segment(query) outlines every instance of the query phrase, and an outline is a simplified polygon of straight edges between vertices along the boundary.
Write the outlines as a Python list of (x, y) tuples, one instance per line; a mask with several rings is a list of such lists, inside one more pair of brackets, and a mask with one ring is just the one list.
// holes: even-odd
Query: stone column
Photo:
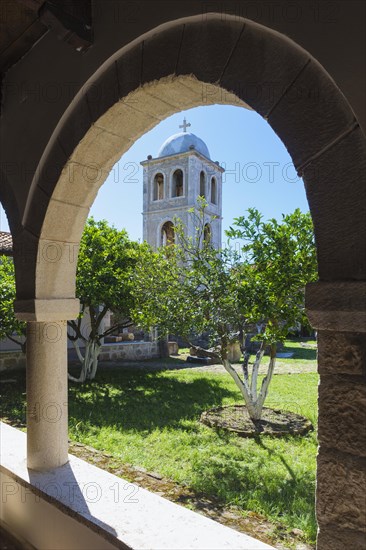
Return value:
[(75, 319), (79, 311), (79, 301), (71, 300), (35, 300), (15, 303), (16, 314), (19, 319), (27, 321), (27, 367), (26, 371), (27, 387), (27, 467), (36, 470), (46, 470), (56, 468), (68, 462), (68, 432), (67, 357), (67, 319)]
[(314, 328), (318, 329), (318, 369), (320, 376), (318, 404), (319, 408), (319, 446), (317, 464), (316, 510), (318, 526), (317, 550), (343, 550), (349, 548), (366, 549), (366, 335), (366, 284), (362, 282), (319, 283), (309, 284), (307, 290), (306, 303), (309, 319)]
[(68, 426), (67, 363), (66, 320), (54, 322), (27, 322), (27, 373), (27, 463), (29, 468), (39, 470), (58, 467), (68, 462)]

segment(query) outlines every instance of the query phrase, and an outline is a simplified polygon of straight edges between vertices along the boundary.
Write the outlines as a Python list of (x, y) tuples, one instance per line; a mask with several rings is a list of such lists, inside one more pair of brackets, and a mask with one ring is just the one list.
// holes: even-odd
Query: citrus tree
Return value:
[(14, 266), (12, 258), (4, 256), (0, 257), (0, 258), (0, 339), (8, 338), (20, 346), (23, 352), (25, 352), (26, 343), (24, 338), (19, 339), (19, 337), (24, 337), (26, 332), (26, 323), (19, 321), (15, 318), (13, 305), (16, 295)]
[[(312, 221), (309, 213), (303, 213), (297, 208), (293, 213), (282, 216), (282, 220), (271, 219), (265, 222), (257, 209), (250, 208), (247, 215), (235, 219), (233, 225), (226, 233), (237, 258), (237, 266), (239, 273), (239, 302), (242, 315), (245, 320), (239, 331), (241, 338), (244, 358), (243, 365), (243, 378), (239, 377), (229, 364), (224, 366), (235, 380), (245, 400), (252, 419), (256, 421), (260, 419), (275, 365), (276, 357), (277, 343), (285, 340), (290, 330), (300, 323), (307, 323), (304, 301), (306, 283), (317, 280), (316, 252)], [(251, 377), (249, 372), (250, 354), (245, 345), (247, 329), (255, 324), (259, 328), (255, 339), (261, 343), (252, 366)], [(258, 373), (265, 351), (269, 348), (269, 362), (266, 374), (258, 389)]]
[[(254, 422), (260, 419), (275, 365), (277, 342), (285, 340), (290, 328), (304, 319), (304, 288), (306, 283), (316, 278), (316, 261), (314, 240), (310, 215), (297, 211), (284, 217), (280, 223), (273, 219), (263, 223), (261, 214), (255, 209), (249, 209), (248, 215), (236, 219), (227, 234), (229, 239), (226, 249), (217, 250), (203, 237), (207, 219), (205, 201), (199, 199), (197, 211), (191, 211), (196, 231), (194, 238), (187, 238), (185, 229), (180, 220), (174, 220), (176, 239), (176, 244), (158, 250), (150, 264), (137, 263), (133, 292), (136, 305), (133, 314), (136, 322), (146, 327), (158, 326), (162, 332), (178, 334), (190, 343), (193, 334), (208, 331), (211, 335), (213, 347), (202, 351), (208, 356), (219, 359), (240, 390), (251, 418)], [(230, 343), (240, 338), (244, 355), (242, 375), (230, 364), (228, 351)], [(262, 328), (256, 337), (261, 343), (254, 361), (250, 364), (250, 353), (245, 347), (246, 333), (255, 323)], [(258, 372), (264, 353), (269, 347), (270, 353), (266, 376), (258, 388)]]
[[(68, 322), (69, 329), (68, 336), (74, 344), (81, 366), (80, 376), (76, 378), (69, 374), (70, 379), (77, 382), (83, 382), (88, 379), (94, 379), (97, 369), (102, 339), (117, 330), (121, 330), (132, 325), (130, 312), (134, 304), (134, 299), (131, 291), (133, 287), (133, 272), (137, 261), (148, 254), (148, 246), (130, 240), (125, 230), (119, 230), (109, 225), (106, 220), (98, 221), (91, 218), (87, 222), (81, 240), (77, 267), (76, 284), (76, 295), (80, 299), (81, 311), (77, 320)], [(114, 313), (115, 324), (105, 329), (103, 322), (108, 311)], [(88, 311), (90, 321), (87, 325), (81, 321)], [(85, 351), (81, 351), (82, 346)]]

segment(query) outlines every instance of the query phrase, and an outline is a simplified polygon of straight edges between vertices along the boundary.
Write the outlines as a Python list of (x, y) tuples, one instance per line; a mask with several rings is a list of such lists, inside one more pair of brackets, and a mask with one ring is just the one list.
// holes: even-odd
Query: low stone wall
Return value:
[[(117, 360), (132, 361), (138, 361), (159, 358), (160, 356), (159, 347), (157, 342), (119, 342), (121, 343), (103, 344), (99, 358), (100, 361), (113, 361)], [(0, 372), (25, 369), (26, 363), (26, 356), (20, 351), (7, 351), (5, 352), (0, 352)]]
[(25, 354), (20, 351), (7, 351), (0, 353), (0, 372), (16, 370), (20, 369), (24, 369), (26, 364), (26, 358)]
[(103, 344), (99, 358), (100, 361), (122, 360), (129, 361), (137, 361), (151, 359), (160, 357), (159, 347), (157, 342), (119, 342), (121, 343)]

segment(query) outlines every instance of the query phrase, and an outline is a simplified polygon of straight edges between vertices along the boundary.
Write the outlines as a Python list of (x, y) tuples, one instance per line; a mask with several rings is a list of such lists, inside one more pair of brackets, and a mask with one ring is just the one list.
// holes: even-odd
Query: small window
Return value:
[(174, 171), (172, 178), (172, 197), (178, 197), (183, 196), (183, 173), (181, 169), (178, 169)]
[(206, 177), (204, 171), (201, 171), (200, 176), (200, 193), (199, 193), (201, 197), (206, 198), (206, 189), (205, 191)]
[(164, 178), (163, 174), (159, 173), (155, 175), (154, 179), (153, 200), (160, 200), (164, 199)]
[(170, 221), (166, 221), (162, 227), (161, 232), (161, 246), (170, 246), (174, 244), (175, 242), (175, 235), (174, 226), (172, 222)]
[(215, 177), (212, 177), (211, 180), (211, 203), (216, 204), (217, 204), (217, 182)]

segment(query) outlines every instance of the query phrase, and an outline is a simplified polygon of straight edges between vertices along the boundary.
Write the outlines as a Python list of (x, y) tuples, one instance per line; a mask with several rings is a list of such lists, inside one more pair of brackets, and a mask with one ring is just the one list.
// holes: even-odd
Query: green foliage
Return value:
[[(137, 308), (133, 312), (140, 325), (158, 325), (163, 332), (177, 334), (189, 341), (192, 334), (199, 334), (206, 331), (211, 334), (216, 350), (205, 350), (205, 355), (219, 357), (225, 368), (240, 389), (249, 414), (254, 423), (260, 420), (275, 366), (277, 341), (284, 341), (291, 327), (304, 320), (304, 284), (316, 278), (316, 261), (314, 240), (310, 215), (297, 211), (284, 217), (281, 223), (273, 219), (265, 223), (257, 209), (250, 209), (247, 217), (237, 218), (228, 232), (229, 246), (223, 250), (216, 250), (209, 241), (204, 239), (206, 223), (210, 221), (206, 212), (207, 202), (199, 197), (197, 208), (189, 210), (195, 230), (194, 237), (187, 237), (185, 228), (179, 219), (174, 220), (176, 244), (164, 248), (156, 253), (154, 266), (136, 265), (136, 283), (134, 291)], [(257, 337), (262, 342), (249, 376), (250, 354), (244, 346), (246, 332), (253, 330), (253, 324), (261, 327)], [(244, 356), (243, 377), (231, 366), (228, 356), (230, 341), (239, 338)], [(270, 358), (267, 373), (258, 392), (258, 371), (265, 349), (270, 344)], [(239, 239), (239, 248), (233, 246), (233, 238)]]
[(132, 277), (132, 272), (140, 252), (140, 245), (130, 240), (126, 231), (117, 229), (108, 225), (107, 220), (97, 221), (90, 217), (87, 222), (81, 239), (76, 278), (76, 293), (82, 304), (88, 307), (92, 306), (96, 307), (103, 304), (109, 309), (128, 316), (132, 303), (131, 295)]
[[(316, 259), (314, 239), (310, 215), (297, 210), (292, 214), (284, 216), (281, 224), (274, 219), (264, 223), (260, 214), (256, 209), (250, 209), (248, 216), (235, 219), (234, 224), (227, 233), (229, 240), (228, 247), (218, 251), (210, 243), (203, 240), (204, 227), (208, 220), (205, 200), (199, 199), (197, 211), (190, 210), (196, 232), (193, 238), (186, 237), (183, 225), (179, 219), (174, 220), (177, 244), (158, 250), (151, 265), (137, 264), (134, 292), (137, 308), (133, 313), (138, 322), (146, 326), (159, 325), (162, 331), (181, 335), (189, 341), (190, 334), (210, 331), (214, 338), (229, 341), (237, 332), (254, 323), (263, 323), (263, 330), (258, 338), (270, 343), (284, 340), (290, 327), (305, 320), (304, 303), (304, 288), (306, 283), (316, 279)], [(239, 248), (234, 246), (234, 239), (239, 242)]]
[(153, 261), (147, 266), (142, 261), (136, 265), (134, 295), (137, 307), (134, 311), (134, 318), (141, 324), (149, 327), (158, 325), (162, 334), (169, 333), (178, 334), (188, 341), (193, 333), (198, 334), (209, 330), (214, 340), (225, 335), (230, 340), (230, 326), (235, 324), (239, 315), (238, 306), (239, 291), (235, 273), (231, 268), (231, 258), (227, 251), (217, 251), (210, 243), (204, 240), (204, 226), (209, 221), (205, 211), (205, 200), (200, 198), (198, 211), (190, 211), (196, 231), (194, 238), (185, 236), (185, 228), (179, 219), (174, 220), (175, 234), (177, 244), (160, 248), (154, 255)]
[[(126, 231), (117, 229), (108, 225), (107, 220), (96, 221), (91, 217), (86, 223), (80, 244), (76, 278), (76, 295), (80, 300), (82, 312), (88, 307), (91, 319), (90, 338), (99, 340), (104, 336), (120, 327), (131, 325), (130, 312), (134, 304), (131, 291), (133, 287), (133, 274), (136, 263), (149, 253), (148, 247), (130, 240)], [(113, 312), (118, 320), (115, 326), (105, 331), (100, 331), (101, 322), (108, 310)], [(77, 323), (70, 323), (77, 333)]]
[(16, 339), (15, 336), (24, 336), (26, 323), (19, 321), (15, 318), (13, 306), (16, 295), (14, 266), (12, 258), (2, 256), (0, 259), (0, 340), (7, 337), (23, 347), (23, 344)]
[[(79, 378), (69, 377), (72, 381), (83, 382), (87, 379), (93, 379), (96, 372), (101, 339), (106, 336), (116, 331), (132, 325), (131, 312), (134, 306), (134, 298), (132, 292), (134, 284), (134, 270), (137, 262), (143, 259), (146, 263), (150, 253), (148, 246), (130, 240), (126, 231), (117, 229), (108, 225), (107, 220), (97, 221), (90, 217), (87, 222), (81, 239), (76, 278), (76, 294), (81, 304), (81, 312), (79, 318), (68, 323), (72, 331), (68, 333), (69, 338), (74, 342), (77, 353), (82, 365), (82, 370)], [(106, 329), (102, 328), (102, 321), (109, 310), (114, 314), (114, 324)], [(82, 326), (82, 319), (87, 308), (90, 318), (90, 327)], [(78, 340), (83, 340), (85, 347), (84, 357), (79, 348)]]
[(316, 253), (312, 221), (309, 213), (304, 214), (297, 208), (292, 214), (284, 215), (281, 223), (274, 219), (264, 222), (258, 209), (250, 208), (247, 217), (236, 218), (232, 227), (226, 232), (232, 247), (233, 239), (238, 240), (240, 253), (236, 253), (239, 271), (241, 272), (240, 295), (239, 299), (241, 310), (247, 324), (254, 323), (263, 323), (262, 332), (257, 338), (270, 343), (278, 341), (284, 341), (290, 328), (299, 322), (306, 323), (304, 304), (304, 292), (306, 283), (317, 280), (317, 272)]

